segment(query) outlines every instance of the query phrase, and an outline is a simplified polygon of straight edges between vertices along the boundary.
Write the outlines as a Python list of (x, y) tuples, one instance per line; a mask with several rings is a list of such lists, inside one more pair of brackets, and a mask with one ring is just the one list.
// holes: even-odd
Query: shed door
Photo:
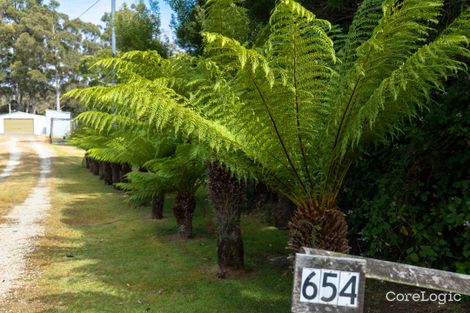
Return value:
[(4, 121), (4, 133), (7, 134), (28, 134), (33, 135), (34, 133), (34, 119), (9, 119), (5, 118)]

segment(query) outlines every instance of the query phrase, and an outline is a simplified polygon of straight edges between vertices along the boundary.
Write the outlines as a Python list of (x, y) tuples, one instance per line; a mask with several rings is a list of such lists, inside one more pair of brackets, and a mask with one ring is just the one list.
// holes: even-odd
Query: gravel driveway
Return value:
[[(52, 154), (52, 150), (47, 146), (48, 144), (36, 139), (31, 139), (28, 143), (35, 152), (40, 161), (40, 176), (37, 185), (33, 188), (25, 201), (21, 204), (13, 208), (6, 216), (2, 216), (2, 222), (0, 224), (0, 300), (4, 299), (13, 288), (18, 287), (18, 280), (24, 272), (27, 266), (27, 255), (33, 251), (35, 246), (35, 238), (43, 234), (44, 230), (41, 222), (50, 207), (50, 198), (49, 175), (51, 170)], [(21, 152), (16, 146), (16, 139), (11, 137), (7, 144), (10, 154), (10, 159), (0, 178), (10, 175), (21, 161)], [(24, 142), (24, 137), (20, 139)]]

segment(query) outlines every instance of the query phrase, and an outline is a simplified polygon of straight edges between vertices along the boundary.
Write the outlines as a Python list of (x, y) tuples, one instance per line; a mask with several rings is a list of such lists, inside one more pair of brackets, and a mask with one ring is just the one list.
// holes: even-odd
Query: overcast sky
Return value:
[[(65, 13), (73, 19), (79, 16), (97, 0), (59, 0), (60, 4), (58, 11)], [(111, 0), (100, 0), (96, 5), (81, 17), (82, 20), (97, 24), (101, 24), (101, 18), (105, 12), (110, 12), (111, 6)], [(160, 15), (162, 27), (162, 32), (167, 35), (171, 40), (173, 36), (169, 26), (172, 12), (170, 7), (163, 0), (159, 0), (160, 10)], [(130, 4), (139, 2), (139, 0), (116, 0), (117, 10), (121, 7), (124, 2)]]

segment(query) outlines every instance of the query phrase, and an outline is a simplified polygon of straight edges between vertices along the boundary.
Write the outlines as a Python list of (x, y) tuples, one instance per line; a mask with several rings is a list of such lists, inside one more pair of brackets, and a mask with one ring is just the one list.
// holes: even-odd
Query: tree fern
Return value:
[[(218, 158), (237, 173), (254, 175), (293, 201), (298, 207), (291, 225), (292, 235), (291, 246), (294, 250), (304, 245), (347, 251), (345, 219), (334, 203), (350, 164), (365, 144), (383, 139), (400, 129), (401, 121), (415, 115), (424, 106), (433, 89), (442, 89), (442, 81), (466, 68), (464, 63), (469, 57), (468, 44), (470, 21), (468, 8), (449, 26), (439, 33), (437, 29), (443, 0), (365, 0), (361, 5), (343, 45), (335, 50), (329, 23), (316, 17), (293, 0), (279, 0), (270, 20), (270, 34), (263, 46), (250, 48), (236, 40), (216, 33), (204, 33), (205, 56), (200, 58), (177, 57), (151, 65), (142, 60), (146, 70), (127, 65), (130, 59), (139, 60), (139, 53), (100, 63), (110, 69), (121, 69), (127, 81), (114, 87), (105, 87), (75, 91), (69, 95), (100, 109), (100, 103), (116, 103), (116, 113), (158, 131), (173, 129), (178, 135), (211, 148)], [(81, 119), (101, 130), (107, 130), (112, 119), (96, 112)]]

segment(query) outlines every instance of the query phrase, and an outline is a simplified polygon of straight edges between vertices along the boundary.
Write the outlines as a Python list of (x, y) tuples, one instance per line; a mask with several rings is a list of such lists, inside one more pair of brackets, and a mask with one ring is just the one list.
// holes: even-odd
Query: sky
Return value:
[[(58, 11), (65, 13), (72, 19), (78, 17), (97, 0), (59, 0), (60, 4)], [(99, 2), (90, 10), (81, 16), (82, 20), (96, 24), (100, 24), (103, 14), (111, 11), (111, 0), (99, 0)], [(167, 36), (172, 40), (174, 36), (169, 25), (170, 24), (172, 11), (168, 4), (164, 0), (159, 0), (160, 14), (162, 33)], [(139, 0), (116, 0), (116, 6), (118, 10), (124, 3), (130, 4), (139, 2)]]

